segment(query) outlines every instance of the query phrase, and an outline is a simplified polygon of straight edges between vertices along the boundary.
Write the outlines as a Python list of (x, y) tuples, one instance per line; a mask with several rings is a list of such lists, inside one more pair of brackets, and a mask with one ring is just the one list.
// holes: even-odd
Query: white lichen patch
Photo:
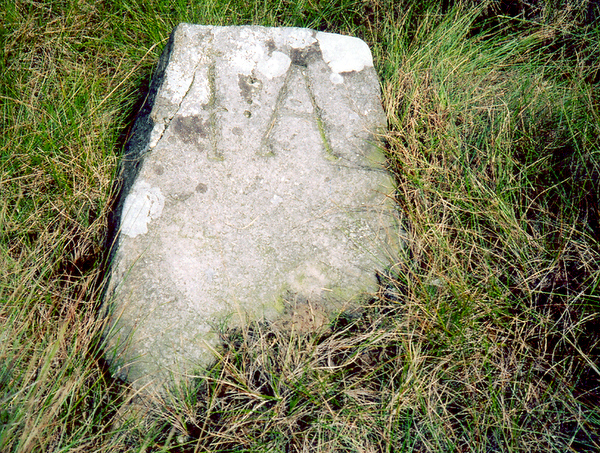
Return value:
[(324, 60), (330, 67), (333, 72), (338, 74), (344, 72), (360, 71), (366, 66), (373, 66), (372, 56), (369, 48), (367, 44), (359, 38), (341, 35), (322, 32), (318, 32), (316, 35)]
[(248, 28), (240, 30), (240, 40), (236, 43), (238, 48), (232, 49), (231, 54), (225, 58), (230, 61), (232, 67), (236, 69), (241, 74), (250, 75), (259, 61), (264, 59), (267, 52), (264, 46), (262, 37)]
[(284, 75), (287, 71), (291, 63), (291, 59), (285, 54), (275, 50), (272, 54), (270, 58), (263, 60), (258, 62), (256, 69), (269, 79), (272, 79)]
[(156, 219), (160, 216), (164, 207), (165, 198), (158, 187), (153, 187), (145, 181), (139, 180), (134, 186), (124, 202), (121, 228), (121, 232), (128, 237), (134, 238), (141, 234), (148, 233), (148, 224), (151, 220)]
[(312, 31), (308, 29), (301, 29), (293, 28), (291, 29), (284, 29), (284, 33), (289, 33), (286, 38), (287, 43), (291, 48), (299, 49), (307, 47), (316, 42)]

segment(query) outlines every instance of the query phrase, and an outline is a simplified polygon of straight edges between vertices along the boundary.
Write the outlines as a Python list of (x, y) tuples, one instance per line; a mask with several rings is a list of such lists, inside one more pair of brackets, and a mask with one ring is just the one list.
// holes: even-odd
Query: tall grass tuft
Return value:
[[(467, 451), (600, 451), (600, 324), (599, 91), (600, 11), (594, 2), (585, 0), (556, 6), (534, 2), (400, 2), (377, 0), (222, 2), (153, 1), (3, 2), (0, 6), (0, 406), (0, 452), (132, 451), (151, 452), (252, 451), (460, 452)], [(382, 97), (390, 129), (382, 138), (397, 185), (396, 199), (405, 249), (381, 278), (380, 290), (356, 317), (341, 315), (316, 333), (263, 323), (223, 333), (224, 344), (215, 367), (163, 400), (147, 401), (109, 374), (100, 347), (99, 291), (106, 254), (104, 247), (117, 160), (163, 44), (174, 25), (181, 21), (220, 25), (248, 24), (304, 26), (360, 36), (371, 45), (382, 82)]]

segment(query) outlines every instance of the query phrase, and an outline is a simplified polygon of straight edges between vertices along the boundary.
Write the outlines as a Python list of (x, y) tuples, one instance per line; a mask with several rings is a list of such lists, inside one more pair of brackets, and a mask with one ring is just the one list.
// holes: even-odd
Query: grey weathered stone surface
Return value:
[(140, 386), (153, 383), (159, 386), (211, 363), (218, 340), (216, 332), (223, 325), (238, 325), (248, 319), (275, 318), (282, 313), (286, 300), (308, 300), (335, 311), (357, 302), (377, 289), (375, 270), (388, 264), (392, 218), (388, 194), (393, 190), (391, 178), (383, 168), (384, 159), (371, 133), (385, 126), (378, 81), (367, 44), (356, 38), (295, 28), (216, 27), (182, 24), (175, 29), (159, 61), (147, 101), (136, 121), (124, 160), (122, 195), (116, 211), (117, 229), (104, 307), (109, 311), (111, 329), (106, 335), (109, 358), (115, 371)]

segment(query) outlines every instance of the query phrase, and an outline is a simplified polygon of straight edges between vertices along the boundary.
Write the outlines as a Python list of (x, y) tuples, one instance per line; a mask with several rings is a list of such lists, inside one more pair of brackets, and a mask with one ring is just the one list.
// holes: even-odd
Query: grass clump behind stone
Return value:
[[(599, 317), (600, 231), (598, 196), (600, 121), (598, 98), (599, 11), (592, 1), (554, 8), (522, 2), (511, 9), (499, 2), (465, 3), (445, 8), (435, 3), (342, 0), (337, 2), (197, 2), (6, 2), (1, 6), (0, 113), (0, 451), (29, 451), (595, 451), (600, 449)], [(190, 387), (176, 390), (170, 398), (142, 406), (126, 384), (112, 379), (102, 360), (98, 306), (113, 179), (120, 151), (166, 36), (179, 21), (219, 25), (234, 24), (291, 25), (359, 35), (372, 46), (390, 128), (385, 140), (389, 166), (398, 181), (397, 202), (405, 249), (381, 280), (381, 287), (358, 317), (340, 317), (318, 332), (282, 330), (275, 325), (259, 324), (225, 334), (219, 361)]]

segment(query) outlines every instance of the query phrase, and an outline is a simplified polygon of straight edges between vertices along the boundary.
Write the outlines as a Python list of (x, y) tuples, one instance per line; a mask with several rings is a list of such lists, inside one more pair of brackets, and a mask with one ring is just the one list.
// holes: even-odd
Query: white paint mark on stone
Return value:
[(318, 41), (324, 60), (330, 67), (333, 72), (338, 74), (343, 72), (360, 71), (366, 66), (373, 66), (372, 55), (366, 43), (359, 38), (341, 35), (322, 32), (317, 32), (316, 37)]
[[(290, 29), (289, 34), (286, 39), (289, 46), (296, 49), (304, 48), (312, 44), (317, 41), (313, 36), (312, 31), (307, 29)], [(287, 32), (287, 30), (284, 31)]]
[(256, 69), (264, 75), (269, 79), (275, 78), (285, 74), (290, 66), (291, 60), (288, 56), (281, 52), (276, 51), (272, 53), (271, 57), (265, 60), (259, 61)]
[(150, 221), (159, 218), (164, 207), (165, 198), (158, 187), (153, 187), (145, 181), (139, 180), (134, 186), (124, 202), (121, 230), (122, 233), (129, 237), (134, 238), (141, 234), (145, 234), (148, 230), (147, 226)]

